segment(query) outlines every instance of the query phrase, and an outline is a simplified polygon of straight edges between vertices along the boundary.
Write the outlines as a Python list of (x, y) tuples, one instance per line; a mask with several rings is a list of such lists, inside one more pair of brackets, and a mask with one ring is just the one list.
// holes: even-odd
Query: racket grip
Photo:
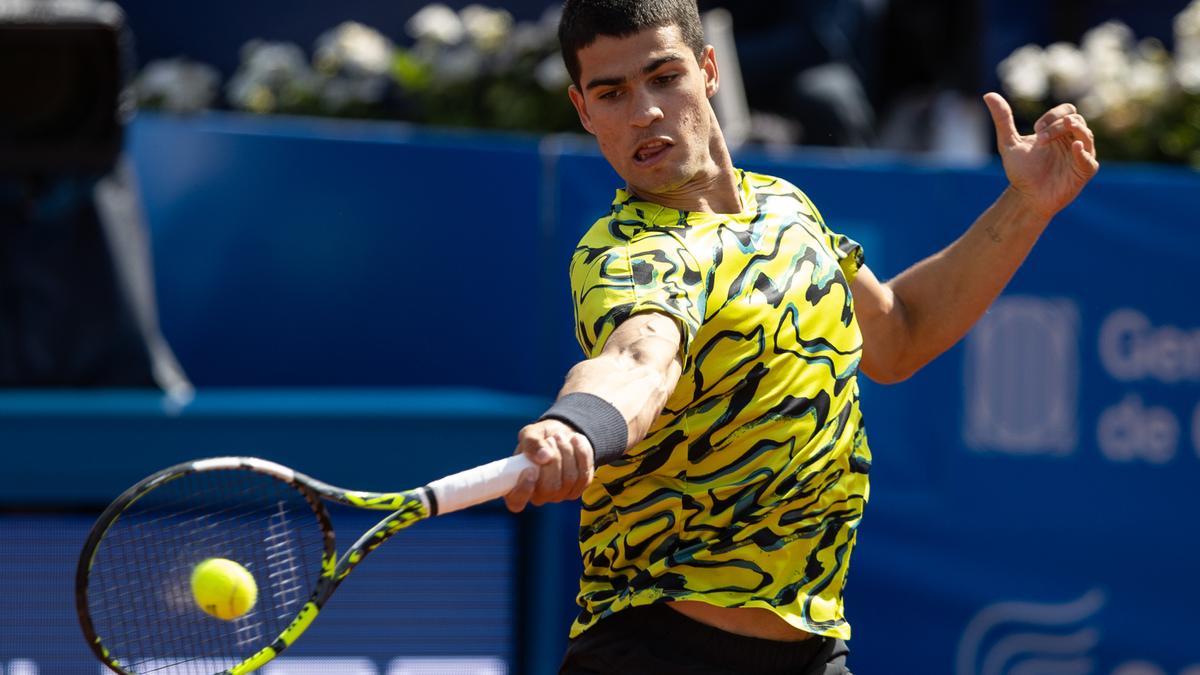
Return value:
[(503, 496), (515, 487), (523, 470), (535, 466), (524, 454), (519, 454), (439, 479), (430, 483), (427, 487), (435, 496), (438, 515), (444, 514), (463, 509)]

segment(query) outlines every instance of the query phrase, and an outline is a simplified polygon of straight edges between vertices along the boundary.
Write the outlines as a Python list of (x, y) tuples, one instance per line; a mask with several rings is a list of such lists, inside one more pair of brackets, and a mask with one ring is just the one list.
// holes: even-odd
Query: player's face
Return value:
[(684, 43), (678, 26), (645, 29), (629, 37), (601, 36), (579, 52), (580, 86), (571, 88), (570, 95), (584, 127), (595, 136), (606, 159), (635, 192), (644, 195), (661, 195), (687, 190), (690, 186), (702, 184), (716, 170), (710, 149), (719, 131), (708, 99), (717, 91), (717, 67), (711, 47), (706, 47), (698, 64), (694, 52)]

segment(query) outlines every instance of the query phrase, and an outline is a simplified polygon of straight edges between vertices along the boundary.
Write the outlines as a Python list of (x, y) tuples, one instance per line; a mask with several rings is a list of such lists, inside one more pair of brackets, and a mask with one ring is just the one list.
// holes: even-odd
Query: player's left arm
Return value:
[(1008, 283), (1054, 215), (1071, 203), (1098, 170), (1093, 133), (1071, 103), (1052, 108), (1035, 123), (1033, 135), (1019, 135), (1009, 104), (999, 95), (991, 92), (984, 97), (996, 128), (997, 144), (1010, 185), (956, 242), (883, 284), (864, 266), (852, 284), (856, 315), (863, 333), (862, 371), (874, 380), (886, 383), (902, 381), (961, 339)]

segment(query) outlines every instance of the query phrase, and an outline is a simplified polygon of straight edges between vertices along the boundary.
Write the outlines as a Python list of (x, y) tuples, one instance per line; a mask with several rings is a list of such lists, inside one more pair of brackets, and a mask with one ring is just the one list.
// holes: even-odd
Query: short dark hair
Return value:
[(565, 0), (558, 30), (558, 34), (564, 61), (573, 82), (579, 87), (581, 69), (577, 52), (593, 43), (598, 36), (627, 37), (645, 29), (674, 25), (679, 27), (684, 43), (690, 47), (699, 62), (704, 46), (704, 38), (696, 0)]

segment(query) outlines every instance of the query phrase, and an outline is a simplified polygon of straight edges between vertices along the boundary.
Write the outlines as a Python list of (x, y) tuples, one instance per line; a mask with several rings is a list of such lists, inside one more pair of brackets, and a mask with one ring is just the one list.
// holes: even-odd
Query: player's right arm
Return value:
[[(570, 394), (583, 393), (598, 397), (620, 412), (627, 426), (626, 450), (642, 440), (678, 382), (682, 369), (679, 355), (682, 336), (677, 320), (657, 312), (645, 312), (631, 316), (615, 328), (599, 354), (572, 367), (559, 394), (559, 400)], [(587, 438), (568, 423), (555, 419), (546, 419), (526, 426), (519, 432), (517, 449), (539, 466), (537, 471), (527, 470), (514, 490), (504, 497), (510, 511), (520, 512), (529, 501), (536, 505), (579, 497), (593, 476), (593, 449)]]

